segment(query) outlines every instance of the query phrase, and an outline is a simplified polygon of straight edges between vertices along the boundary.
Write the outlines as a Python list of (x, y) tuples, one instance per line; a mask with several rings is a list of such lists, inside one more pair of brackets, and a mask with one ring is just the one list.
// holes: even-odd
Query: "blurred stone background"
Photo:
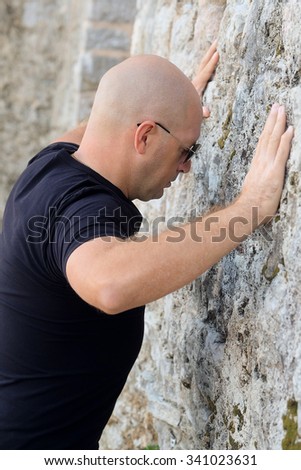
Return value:
[(139, 205), (149, 222), (159, 215), (165, 219), (180, 216), (189, 219), (208, 210), (211, 205), (228, 203), (237, 195), (251, 159), (269, 109), (275, 100), (286, 105), (289, 123), (295, 126), (295, 136), (279, 212), (269, 226), (259, 229), (237, 249), (192, 284), (148, 306), (146, 317), (146, 335), (141, 353), (101, 440), (103, 449), (140, 449), (156, 443), (162, 449), (301, 449), (301, 354), (300, 283), (301, 279), (300, 246), (301, 221), (300, 194), (301, 71), (300, 42), (301, 2), (296, 0), (144, 0), (131, 1), (2, 0), (0, 7), (0, 57), (1, 69), (0, 134), (1, 138), (0, 207), (2, 211), (9, 188), (30, 157), (50, 140), (74, 125), (88, 114), (99, 77), (107, 68), (131, 54), (154, 53), (168, 58), (192, 78), (202, 56), (214, 38), (219, 38), (220, 65), (204, 96), (204, 103), (211, 108), (211, 117), (202, 126), (201, 135), (202, 149), (193, 163), (193, 171), (166, 192), (162, 200)]
[(126, 0), (122, 2), (114, 0), (0, 0), (0, 138), (1, 144), (0, 169), (0, 214), (2, 214), (8, 191), (17, 176), (25, 166), (30, 157), (62, 133), (77, 125), (79, 121), (88, 117), (93, 98), (101, 75), (111, 67), (129, 56), (133, 23), (136, 12), (136, 0)]

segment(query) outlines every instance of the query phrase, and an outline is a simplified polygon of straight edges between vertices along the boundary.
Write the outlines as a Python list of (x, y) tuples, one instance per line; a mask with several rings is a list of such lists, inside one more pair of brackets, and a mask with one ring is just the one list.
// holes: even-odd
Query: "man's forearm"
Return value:
[(81, 142), (86, 129), (87, 124), (87, 120), (85, 120), (80, 123), (77, 127), (65, 133), (58, 138), (53, 141), (52, 142), (52, 143), (59, 142), (68, 142), (80, 145)]
[[(155, 300), (189, 283), (203, 273), (233, 249), (255, 228), (256, 220), (256, 210), (245, 206), (238, 200), (228, 207), (198, 219), (175, 230), (171, 229), (164, 231), (157, 238), (138, 236), (135, 240), (121, 241), (93, 241), (92, 243), (108, 243), (107, 255), (101, 248), (99, 258), (89, 256), (89, 243), (82, 247), (85, 252), (83, 257), (86, 261), (90, 258), (89, 262), (81, 268), (87, 270), (87, 279), (91, 279), (91, 297), (86, 300), (109, 313), (114, 314)], [(100, 272), (106, 273), (103, 279), (101, 275), (99, 289), (95, 280), (99, 279)]]

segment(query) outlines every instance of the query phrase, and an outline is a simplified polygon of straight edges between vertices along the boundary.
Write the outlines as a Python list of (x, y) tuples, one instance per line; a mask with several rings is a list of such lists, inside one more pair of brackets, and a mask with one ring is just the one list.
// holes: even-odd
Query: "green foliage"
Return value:
[(160, 450), (159, 445), (157, 444), (148, 444), (144, 450)]

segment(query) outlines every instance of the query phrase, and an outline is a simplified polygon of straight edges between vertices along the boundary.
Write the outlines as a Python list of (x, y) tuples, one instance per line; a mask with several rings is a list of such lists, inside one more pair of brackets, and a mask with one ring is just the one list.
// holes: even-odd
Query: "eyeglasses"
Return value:
[[(183, 150), (182, 149), (182, 154), (184, 158), (183, 164), (184, 163), (185, 163), (189, 160), (194, 156), (196, 155), (196, 153), (200, 147), (200, 144), (196, 143), (195, 143), (190, 147), (183, 146), (179, 139), (175, 136), (165, 127), (161, 124), (157, 122), (154, 123), (165, 131), (170, 135), (176, 139), (180, 144)], [(138, 122), (137, 127), (138, 127), (142, 124)]]

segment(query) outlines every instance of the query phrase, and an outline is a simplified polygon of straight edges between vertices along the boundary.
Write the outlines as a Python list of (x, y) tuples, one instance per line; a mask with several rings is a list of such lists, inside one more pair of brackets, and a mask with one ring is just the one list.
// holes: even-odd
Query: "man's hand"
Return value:
[(268, 117), (263, 131), (260, 137), (250, 168), (243, 185), (242, 190), (237, 202), (242, 202), (251, 206), (258, 208), (259, 224), (267, 221), (276, 213), (279, 203), (283, 187), (285, 170), (285, 166), (288, 158), (294, 133), (292, 125), (286, 131), (286, 115), (284, 107), (276, 103), (273, 106)]
[[(219, 55), (217, 51), (217, 41), (214, 41), (205, 55), (200, 64), (195, 77), (192, 81), (193, 84), (201, 97), (206, 89), (207, 85), (215, 71), (217, 65), (219, 60)], [(203, 114), (205, 118), (210, 117), (210, 112), (207, 107), (203, 107)]]

